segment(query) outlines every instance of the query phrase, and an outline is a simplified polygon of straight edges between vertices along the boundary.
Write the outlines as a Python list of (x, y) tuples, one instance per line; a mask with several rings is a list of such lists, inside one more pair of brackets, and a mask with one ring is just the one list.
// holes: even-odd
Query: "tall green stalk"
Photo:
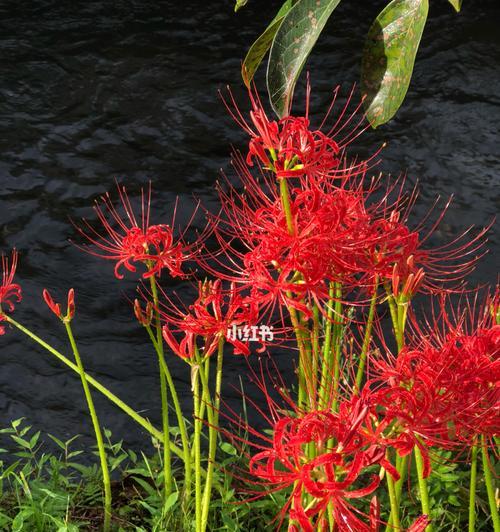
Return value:
[(201, 472), (201, 429), (202, 425), (201, 410), (201, 406), (202, 400), (200, 394), (200, 365), (192, 366), (191, 377), (191, 383), (193, 395), (193, 404), (194, 442), (193, 440), (194, 454), (195, 482), (195, 531), (199, 532), (201, 528), (202, 508), (202, 495)]
[[(427, 480), (424, 476), (424, 467), (423, 458), (419, 447), (415, 445), (414, 452), (415, 460), (417, 472), (419, 489), (421, 502), (422, 513), (428, 516), (429, 520), (431, 518), (429, 496)], [(426, 532), (433, 532), (433, 525), (429, 524), (426, 528)]]
[(207, 474), (202, 507), (202, 519), (200, 532), (205, 532), (208, 524), (208, 515), (211, 499), (211, 495), (213, 484), (213, 477), (216, 454), (220, 404), (222, 380), (224, 338), (222, 337), (219, 341), (217, 356), (217, 361), (215, 381), (215, 390), (211, 409), (212, 415), (212, 419), (209, 425), (209, 449), (207, 469)]
[(343, 332), (342, 313), (342, 284), (339, 282), (335, 282), (335, 302), (334, 306), (335, 322), (333, 328), (333, 349), (330, 350), (333, 356), (332, 364), (333, 370), (333, 402), (332, 407), (335, 412), (338, 406), (338, 394), (340, 374), (340, 361)]
[[(165, 379), (168, 386), (169, 391), (173, 402), (181, 437), (182, 447), (183, 451), (185, 480), (184, 485), (184, 496), (186, 501), (190, 498), (192, 477), (192, 468), (189, 438), (187, 432), (185, 421), (180, 404), (176, 388), (164, 356), (163, 341), (160, 318), (158, 309), (159, 303), (158, 291), (155, 277), (151, 275), (150, 280), (154, 306), (156, 334), (156, 342), (152, 342), (157, 352), (160, 368), (160, 382), (162, 394), (162, 406), (164, 430), (164, 452), (166, 457), (170, 462), (170, 436), (168, 432), (168, 405), (166, 399), (166, 392)], [(163, 396), (165, 396), (165, 403), (163, 400)], [(149, 330), (150, 336), (151, 338), (151, 330)]]
[(500, 521), (498, 509), (496, 502), (494, 481), (490, 466), (486, 439), (483, 434), (481, 437), (481, 446), (483, 469), (489, 504), (493, 527), (494, 532), (500, 532)]
[(378, 276), (375, 280), (368, 316), (366, 324), (364, 337), (360, 355), (359, 364), (356, 376), (356, 386), (357, 390), (360, 390), (362, 380), (364, 373), (367, 355), (369, 346), (370, 346), (371, 336), (374, 318), (378, 292)]
[(471, 470), (470, 474), (469, 495), (469, 517), (468, 532), (475, 532), (476, 514), (475, 506), (476, 498), (477, 469), (478, 446), (475, 442), (471, 449)]
[(111, 517), (111, 506), (112, 502), (111, 487), (109, 472), (106, 454), (100, 426), (89, 387), (84, 369), (78, 349), (74, 338), (69, 320), (65, 319), (63, 320), (79, 372), (94, 430), (98, 449), (103, 480), (104, 494), (104, 523), (103, 528), (104, 532), (110, 531)]
[(170, 443), (169, 418), (168, 400), (166, 378), (162, 368), (165, 362), (161, 324), (158, 308), (159, 303), (155, 277), (151, 275), (150, 282), (153, 298), (156, 334), (156, 350), (158, 358), (160, 381), (160, 388), (162, 415), (163, 443), (163, 459), (164, 481), (164, 500), (166, 501), (172, 490), (172, 477)]
[(333, 306), (335, 291), (335, 287), (333, 282), (330, 282), (329, 291), (329, 295), (327, 307), (327, 314), (325, 320), (325, 336), (323, 345), (322, 363), (320, 385), (320, 408), (326, 408), (328, 400), (329, 375), (331, 374), (330, 355), (332, 338)]
[(400, 530), (401, 526), (399, 516), (399, 507), (395, 487), (395, 481), (391, 476), (386, 470), (386, 480), (388, 488), (390, 504), (391, 514), (391, 521), (392, 527), (396, 530)]
[[(400, 523), (399, 510), (399, 506), (404, 478), (409, 457), (405, 456), (399, 461), (397, 469), (400, 474), (400, 479), (395, 483), (388, 473), (386, 478), (390, 499), (391, 497), (391, 491), (394, 498), (394, 505), (391, 501), (391, 507), (386, 531), (398, 527), (397, 523)], [(388, 303), (397, 346), (398, 353), (404, 348), (404, 331), (406, 323), (407, 304), (403, 307), (397, 303), (388, 286), (386, 286), (387, 298)], [(376, 297), (376, 289), (373, 297)]]

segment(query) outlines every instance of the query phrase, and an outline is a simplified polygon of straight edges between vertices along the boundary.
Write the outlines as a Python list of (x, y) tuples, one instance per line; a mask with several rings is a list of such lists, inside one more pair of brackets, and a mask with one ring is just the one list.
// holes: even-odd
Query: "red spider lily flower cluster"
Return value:
[[(230, 113), (250, 137), (247, 160), (237, 154), (233, 163), (245, 193), (232, 185), (218, 187), (222, 211), (210, 218), (220, 249), (206, 253), (200, 261), (206, 270), (213, 275), (250, 289), (252, 299), (272, 313), (277, 306), (283, 315), (283, 307), (293, 308), (310, 318), (312, 304), (328, 301), (330, 283), (341, 282), (345, 294), (355, 288), (366, 289), (381, 281), (400, 302), (408, 302), (417, 292), (438, 293), (447, 285), (447, 290), (455, 290), (481, 257), (487, 228), (481, 231), (473, 238), (467, 239), (470, 230), (437, 249), (428, 249), (426, 244), (446, 212), (446, 207), (429, 230), (424, 234), (424, 222), (411, 229), (409, 219), (417, 193), (403, 194), (404, 180), (390, 184), (377, 201), (374, 194), (380, 194), (380, 178), (363, 184), (374, 156), (365, 161), (349, 163), (344, 149), (356, 134), (359, 123), (341, 140), (335, 140), (354, 118), (352, 114), (342, 123), (347, 107), (342, 110), (334, 127), (326, 134), (321, 134), (321, 157), (313, 157), (315, 143), (311, 140), (318, 132), (308, 131), (309, 91), (308, 87), (305, 117), (286, 117), (279, 122), (269, 121), (258, 97), (251, 94), (250, 126), (231, 97), (234, 110)], [(253, 165), (256, 158), (259, 163), (260, 176), (255, 177), (248, 167)], [(307, 146), (307, 152), (315, 162), (299, 162), (308, 160), (299, 146)], [(332, 149), (333, 144), (343, 147), (340, 153)], [(324, 154), (334, 152), (336, 157), (325, 159)], [(282, 177), (295, 177), (284, 184)]]
[(62, 312), (60, 304), (55, 302), (47, 289), (43, 289), (43, 298), (45, 302), (51, 311), (60, 319), (64, 321), (70, 321), (73, 319), (75, 312), (74, 289), (71, 288), (68, 292), (67, 299), (67, 311), (65, 315)]
[[(282, 417), (274, 424), (272, 441), (270, 448), (257, 453), (251, 458), (249, 466), (251, 475), (265, 481), (271, 491), (280, 490), (288, 486), (293, 486), (292, 494), (283, 512), (289, 512), (290, 519), (298, 523), (303, 531), (311, 532), (318, 529), (318, 524), (325, 521), (328, 505), (332, 502), (333, 514), (336, 522), (346, 530), (368, 531), (374, 529), (362, 522), (349, 502), (350, 500), (367, 496), (376, 490), (380, 482), (379, 475), (372, 474), (362, 482), (363, 487), (358, 487), (368, 467), (385, 460), (385, 451), (373, 445), (363, 437), (360, 426), (368, 412), (368, 408), (356, 407), (352, 409), (342, 408), (339, 414), (328, 411), (312, 411), (297, 417)], [(315, 502), (304, 509), (304, 494), (308, 494)], [(311, 457), (310, 447), (315, 449)]]
[[(233, 346), (234, 354), (250, 355), (250, 349), (248, 343), (229, 333), (233, 327), (246, 326), (256, 323), (255, 308), (251, 306), (232, 285), (228, 291), (224, 291), (220, 280), (212, 281), (198, 282), (198, 297), (186, 313), (180, 310), (170, 301), (169, 307), (175, 309), (175, 313), (169, 312), (162, 312), (162, 318), (166, 323), (163, 327), (163, 335), (165, 340), (175, 354), (185, 359), (193, 358), (197, 349), (197, 339), (204, 339), (204, 345), (200, 353), (204, 357), (209, 357), (215, 352), (222, 338)], [(182, 339), (177, 341), (174, 333), (182, 333)]]
[[(22, 291), (19, 284), (14, 283), (14, 278), (17, 267), (18, 259), (18, 254), (16, 250), (13, 250), (11, 256), (10, 265), (9, 260), (4, 254), (1, 258), (2, 276), (2, 282), (0, 286), (0, 322), (5, 320), (2, 307), (4, 305), (9, 312), (11, 312), (15, 309), (15, 302), (19, 303), (22, 299)], [(0, 325), (0, 335), (5, 334), (5, 328)]]
[[(333, 517), (337, 531), (344, 532), (377, 532), (382, 524), (378, 507), (377, 497), (373, 496), (367, 516), (352, 502), (374, 494), (382, 481), (379, 472), (381, 467), (397, 481), (399, 474), (387, 457), (387, 450), (397, 442), (397, 438), (393, 437), (394, 427), (385, 421), (375, 401), (377, 397), (368, 391), (341, 401), (337, 410), (333, 408), (333, 392), (326, 399), (325, 408), (301, 410), (284, 389), (281, 377), (275, 372), (267, 378), (249, 368), (254, 382), (266, 397), (267, 411), (249, 401), (267, 420), (272, 428), (270, 436), (260, 432), (228, 415), (225, 416), (251, 436), (248, 440), (226, 432), (238, 446), (241, 441), (244, 447), (252, 447), (257, 451), (249, 456), (249, 476), (244, 479), (256, 488), (250, 492), (252, 499), (286, 489), (291, 489), (289, 497), (279, 516), (278, 530), (287, 516), (290, 521), (289, 530), (312, 532), (330, 530), (329, 513)], [(422, 532), (430, 521), (425, 515), (414, 522), (408, 531)], [(270, 381), (279, 391), (282, 401), (277, 402), (268, 391)]]
[[(137, 262), (145, 265), (147, 271), (142, 274), (143, 278), (160, 275), (164, 268), (174, 277), (183, 277), (182, 264), (192, 258), (195, 248), (183, 242), (182, 236), (176, 240), (172, 229), (173, 223), (169, 225), (165, 224), (154, 225), (150, 223), (151, 188), (146, 195), (142, 190), (141, 199), (140, 217), (136, 215), (125, 188), (118, 186), (120, 205), (115, 206), (108, 193), (96, 202), (94, 209), (104, 232), (97, 231), (87, 221), (83, 219), (83, 227), (76, 227), (81, 235), (86, 238), (95, 249), (84, 247), (83, 249), (96, 256), (116, 262), (115, 269), (115, 276), (119, 279), (123, 278), (121, 271), (122, 267), (131, 272), (136, 272)], [(175, 221), (175, 208), (173, 219)]]
[(304, 175), (327, 176), (335, 175), (335, 171), (340, 163), (340, 155), (341, 147), (332, 137), (333, 128), (326, 134), (319, 129), (311, 130), (308, 114), (309, 92), (308, 90), (306, 116), (286, 116), (278, 121), (269, 119), (263, 108), (258, 95), (250, 92), (252, 108), (250, 115), (251, 126), (238, 110), (231, 93), (232, 107), (227, 106), (232, 116), (250, 136), (249, 149), (246, 161), (249, 166), (253, 166), (254, 158), (267, 169), (274, 172), (278, 179), (299, 177)]
[(212, 274), (251, 289), (252, 297), (262, 305), (293, 307), (308, 314), (307, 301), (325, 301), (328, 297), (328, 288), (331, 282), (341, 282), (344, 287), (370, 287), (376, 277), (391, 287), (396, 297), (408, 300), (418, 292), (437, 293), (447, 284), (450, 291), (473, 269), (480, 256), (474, 254), (484, 245), (486, 228), (470, 241), (457, 239), (439, 249), (425, 249), (425, 244), (442, 216), (425, 236), (420, 235), (421, 226), (410, 230), (408, 219), (416, 195), (406, 198), (400, 194), (391, 204), (388, 198), (391, 191), (397, 189), (394, 184), (381, 201), (372, 199), (380, 184), (373, 180), (368, 187), (363, 187), (361, 177), (351, 175), (349, 170), (338, 185), (327, 181), (317, 182), (311, 177), (298, 179), (297, 186), (291, 187), (289, 197), (289, 217), (272, 176), (262, 174), (259, 179), (253, 177), (240, 157), (236, 157), (235, 166), (244, 185), (244, 195), (231, 185), (226, 191), (219, 185), (222, 213), (211, 218), (221, 250), (211, 254), (213, 261), (203, 264)]
[(441, 302), (440, 318), (433, 320), (426, 332), (414, 322), (415, 330), (408, 344), (397, 356), (376, 362), (380, 379), (390, 386), (383, 392), (394, 409), (404, 413), (405, 421), (413, 425), (413, 429), (431, 442), (437, 438), (442, 447), (448, 439), (450, 444), (461, 442), (471, 446), (477, 436), (481, 434), (491, 437), (500, 434), (500, 325), (496, 324), (496, 317), (489, 307), (498, 308), (498, 295), (488, 299), (479, 319), (474, 317), (475, 306), (467, 305), (465, 311), (456, 313), (455, 318), (449, 317), (444, 298)]

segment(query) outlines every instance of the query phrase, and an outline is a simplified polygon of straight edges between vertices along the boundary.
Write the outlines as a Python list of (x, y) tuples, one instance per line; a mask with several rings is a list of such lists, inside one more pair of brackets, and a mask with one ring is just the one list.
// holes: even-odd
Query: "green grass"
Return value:
[[(85, 452), (78, 448), (78, 435), (64, 442), (50, 434), (45, 438), (22, 418), (12, 422), (10, 426), (0, 430), (0, 456), (5, 459), (0, 461), (0, 531), (51, 532), (101, 531), (103, 522), (102, 479), (95, 449)], [(111, 443), (111, 433), (105, 430), (108, 461), (112, 477), (113, 507), (112, 530), (119, 532), (188, 531), (194, 529), (191, 508), (178, 499), (181, 486), (177, 485), (165, 504), (162, 494), (163, 480), (162, 455), (159, 443), (153, 440), (150, 455), (123, 448), (122, 442)], [(221, 469), (215, 472), (219, 493), (215, 493), (210, 513), (208, 529), (212, 531), (266, 531), (284, 503), (284, 499), (269, 498), (250, 503), (239, 500), (232, 486), (232, 479), (228, 470), (234, 462), (241, 462), (241, 458), (234, 447), (227, 443), (221, 445)], [(55, 452), (46, 451), (47, 447), (56, 448)]]

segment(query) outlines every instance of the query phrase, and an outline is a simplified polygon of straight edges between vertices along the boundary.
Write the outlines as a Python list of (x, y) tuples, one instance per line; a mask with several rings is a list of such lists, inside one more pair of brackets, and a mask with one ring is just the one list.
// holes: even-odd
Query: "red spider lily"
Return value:
[(120, 271), (122, 267), (131, 272), (136, 272), (136, 263), (143, 263), (148, 270), (141, 277), (146, 278), (160, 274), (164, 268), (173, 276), (181, 277), (185, 275), (181, 269), (184, 262), (192, 258), (195, 251), (195, 245), (186, 245), (183, 241), (183, 234), (175, 241), (172, 227), (174, 223), (176, 211), (175, 206), (172, 224), (150, 225), (151, 186), (146, 193), (141, 189), (141, 198), (140, 215), (137, 216), (125, 188), (118, 186), (119, 206), (115, 205), (108, 194), (101, 197), (100, 201), (96, 201), (94, 210), (105, 232), (94, 229), (87, 221), (83, 220), (84, 228), (76, 227), (81, 235), (85, 237), (96, 250), (91, 250), (87, 247), (81, 248), (96, 256), (116, 262), (115, 269), (115, 275), (118, 279), (122, 279), (123, 275)]
[(487, 252), (483, 249), (486, 242), (485, 236), (491, 225), (479, 230), (475, 236), (468, 238), (473, 228), (472, 226), (449, 242), (438, 247), (427, 247), (426, 244), (443, 219), (450, 204), (450, 199), (429, 229), (424, 228), (426, 223), (437, 204), (437, 199), (434, 206), (414, 229), (410, 229), (410, 214), (418, 195), (415, 189), (406, 199), (402, 194), (402, 186), (398, 195), (392, 205), (384, 204), (387, 198), (379, 204), (379, 215), (373, 224), (374, 238), (370, 250), (373, 266), (372, 270), (391, 288), (394, 296), (402, 302), (408, 301), (418, 292), (438, 294), (445, 290), (449, 292), (462, 289), (464, 278), (473, 271), (477, 262)]
[[(283, 511), (289, 510), (289, 519), (298, 522), (302, 530), (313, 531), (315, 522), (323, 521), (329, 503), (333, 508), (335, 522), (344, 530), (370, 530), (356, 515), (356, 510), (347, 502), (351, 499), (364, 497), (376, 490), (380, 482), (379, 476), (373, 474), (369, 481), (364, 482), (364, 487), (353, 489), (354, 482), (358, 485), (366, 468), (383, 460), (384, 450), (377, 451), (374, 446), (366, 446), (359, 428), (369, 409), (363, 409), (356, 415), (342, 413), (338, 414), (327, 411), (313, 411), (298, 417), (283, 417), (276, 422), (273, 428), (272, 444), (269, 449), (256, 453), (251, 459), (249, 466), (251, 475), (266, 482), (270, 491), (277, 491), (289, 486), (293, 486), (291, 497)], [(304, 493), (313, 498), (313, 503), (304, 508)], [(314, 448), (313, 458), (308, 454), (312, 444)]]
[[(224, 291), (220, 280), (213, 281), (199, 282), (198, 289), (198, 298), (190, 307), (188, 311), (184, 312), (178, 308), (169, 300), (169, 312), (162, 312), (162, 318), (166, 323), (163, 328), (163, 337), (175, 354), (186, 359), (192, 358), (195, 354), (197, 337), (204, 340), (202, 356), (207, 357), (213, 354), (219, 345), (219, 341), (223, 339), (233, 346), (235, 354), (250, 355), (250, 349), (248, 343), (237, 334), (233, 334), (233, 329), (242, 327), (247, 328), (256, 322), (255, 311), (237, 291), (233, 284), (228, 291)], [(174, 332), (181, 332), (185, 337), (179, 342), (175, 339)], [(170, 310), (174, 308), (174, 313)]]
[[(498, 296), (487, 299), (487, 304), (478, 309), (477, 304), (469, 304), (450, 315), (446, 307), (446, 300), (441, 297), (439, 314), (423, 328), (412, 318), (413, 329), (406, 346), (397, 356), (375, 362), (379, 382), (384, 382), (386, 386), (378, 392), (377, 398), (387, 410), (389, 416), (399, 420), (409, 433), (441, 446), (448, 446), (454, 442), (463, 442), (470, 445), (478, 434), (493, 436), (499, 434), (500, 392), (500, 325), (496, 325), (494, 317), (489, 309), (498, 307)], [(479, 317), (475, 317), (476, 310), (480, 310)]]
[[(1, 258), (2, 274), (2, 283), (0, 286), (0, 322), (5, 321), (4, 312), (2, 305), (6, 307), (9, 312), (13, 311), (15, 307), (14, 300), (18, 303), (22, 300), (22, 291), (20, 285), (13, 283), (18, 261), (18, 254), (16, 250), (13, 250), (11, 255), (10, 266), (9, 263), (9, 259), (3, 254)], [(0, 325), (0, 335), (5, 334), (5, 328)]]
[(352, 113), (348, 113), (354, 90), (354, 86), (344, 107), (340, 112), (333, 126), (325, 132), (321, 131), (330, 115), (339, 93), (339, 87), (335, 88), (333, 100), (319, 128), (312, 130), (309, 117), (310, 85), (308, 84), (306, 95), (306, 107), (304, 116), (295, 116), (289, 115), (277, 121), (269, 119), (256, 92), (249, 91), (252, 109), (250, 113), (250, 123), (244, 118), (237, 105), (231, 92), (229, 91), (231, 105), (225, 103), (232, 117), (250, 136), (249, 149), (246, 162), (251, 167), (255, 159), (267, 169), (273, 172), (278, 179), (311, 176), (318, 178), (333, 178), (342, 177), (342, 172), (338, 172), (341, 162), (341, 154), (347, 145), (359, 134), (358, 130), (364, 121), (364, 115), (356, 123), (356, 117), (361, 105), (357, 106)]
[[(266, 411), (249, 399), (250, 404), (267, 419), (272, 428), (271, 435), (262, 434), (237, 418), (236, 424), (253, 438), (242, 438), (228, 433), (234, 442), (242, 441), (245, 447), (255, 448), (257, 452), (249, 457), (249, 473), (244, 480), (256, 486), (256, 491), (250, 491), (254, 498), (292, 487), (289, 498), (279, 515), (278, 530), (287, 516), (293, 530), (326, 530), (327, 514), (332, 509), (338, 531), (356, 530), (369, 532), (377, 530), (378, 513), (376, 504), (372, 504), (368, 524), (364, 522), (364, 514), (353, 505), (350, 501), (371, 495), (377, 488), (381, 480), (372, 467), (377, 465), (391, 469), (385, 457), (385, 448), (365, 436), (366, 432), (364, 426), (370, 413), (369, 398), (355, 396), (341, 403), (338, 412), (332, 411), (333, 392), (331, 392), (324, 408), (302, 411), (285, 390), (278, 371), (272, 371), (271, 381), (263, 379), (261, 363), (261, 375), (257, 376), (253, 366), (249, 366), (250, 376), (265, 395), (268, 407)], [(284, 404), (280, 404), (272, 398), (268, 390), (269, 383), (278, 391)]]
[(372, 214), (366, 207), (366, 201), (373, 188), (364, 189), (352, 179), (348, 185), (348, 174), (343, 185), (336, 187), (309, 185), (306, 181), (300, 180), (297, 187), (290, 191), (290, 209), (293, 220), (293, 232), (289, 229), (285, 210), (275, 184), (269, 181), (258, 182), (248, 171), (238, 157), (235, 162), (245, 187), (245, 195), (241, 195), (232, 187), (226, 192), (219, 187), (223, 213), (212, 217), (221, 252), (206, 255), (215, 261), (215, 265), (205, 262), (204, 267), (213, 274), (241, 285), (250, 287), (253, 298), (271, 309), (277, 304), (297, 309), (305, 314), (309, 314), (308, 302), (312, 299), (317, 301), (328, 299), (329, 282), (340, 281), (346, 286), (359, 284), (358, 278), (364, 274), (367, 247), (372, 244), (373, 237), (369, 231)]
[(73, 318), (75, 313), (74, 290), (72, 287), (68, 292), (67, 299), (67, 312), (64, 316), (61, 310), (60, 304), (55, 302), (47, 289), (43, 289), (43, 298), (49, 308), (58, 318), (62, 320), (69, 321)]

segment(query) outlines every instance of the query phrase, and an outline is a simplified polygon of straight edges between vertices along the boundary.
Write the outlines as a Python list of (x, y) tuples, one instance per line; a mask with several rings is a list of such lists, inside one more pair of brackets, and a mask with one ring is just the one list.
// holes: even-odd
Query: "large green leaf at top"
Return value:
[(374, 128), (386, 122), (392, 118), (402, 103), (408, 89), (418, 48), (424, 28), (428, 12), (428, 0), (392, 0), (378, 16), (369, 30), (362, 60), (361, 87), (362, 93), (366, 95), (365, 104), (368, 119)]
[(276, 113), (281, 117), (289, 111), (294, 89), (298, 78), (310, 52), (317, 40), (329, 17), (340, 2), (340, 0), (298, 0), (285, 16), (273, 40), (270, 53), (267, 74), (267, 86), (271, 103)]
[(286, 0), (275, 17), (266, 29), (257, 39), (252, 45), (245, 58), (242, 65), (242, 77), (245, 84), (249, 87), (252, 80), (261, 62), (271, 46), (272, 42), (286, 15), (289, 11), (293, 4), (292, 0)]
[(462, 4), (462, 0), (449, 0), (449, 1), (456, 11), (457, 13), (460, 12)]

